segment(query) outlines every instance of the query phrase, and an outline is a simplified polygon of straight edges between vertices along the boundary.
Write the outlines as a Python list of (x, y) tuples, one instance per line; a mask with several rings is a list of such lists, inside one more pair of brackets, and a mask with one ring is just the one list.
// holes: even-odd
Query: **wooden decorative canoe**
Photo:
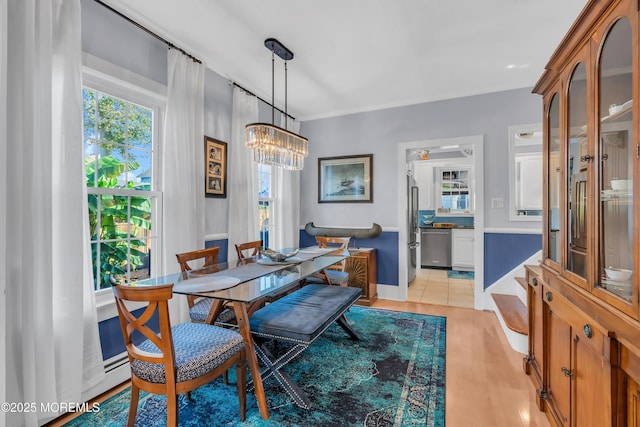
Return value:
[(329, 227), (316, 227), (312, 222), (310, 222), (305, 225), (305, 230), (309, 235), (314, 236), (340, 237), (363, 238), (376, 238), (382, 233), (382, 229), (380, 225), (375, 223), (369, 228), (351, 228)]

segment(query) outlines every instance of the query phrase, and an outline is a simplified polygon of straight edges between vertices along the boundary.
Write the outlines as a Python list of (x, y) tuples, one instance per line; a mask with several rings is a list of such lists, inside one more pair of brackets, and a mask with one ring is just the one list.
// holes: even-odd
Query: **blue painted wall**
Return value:
[(205, 248), (208, 248), (217, 246), (220, 248), (218, 254), (218, 263), (224, 263), (228, 261), (228, 239), (221, 239), (219, 240), (210, 240), (205, 242)]
[[(398, 232), (383, 232), (380, 236), (374, 239), (352, 239), (350, 246), (357, 247), (376, 248), (376, 253), (377, 267), (376, 271), (378, 284), (382, 284), (395, 286), (399, 286), (398, 279), (399, 264), (398, 259)], [(305, 230), (300, 230), (300, 247), (316, 245), (315, 237), (308, 235)]]
[[(102, 350), (103, 360), (107, 360), (112, 357), (126, 351), (124, 340), (118, 317), (115, 317), (99, 322), (99, 333)], [(152, 317), (147, 325), (154, 331), (159, 332), (159, 326), (157, 311)], [(145, 338), (141, 333), (134, 333), (132, 337), (134, 344), (139, 345)], [(134, 316), (140, 316), (146, 308), (145, 307), (133, 311)]]
[(539, 234), (515, 234), (493, 233), (485, 233), (484, 238), (484, 285), (485, 289), (532, 255), (542, 249), (542, 236)]

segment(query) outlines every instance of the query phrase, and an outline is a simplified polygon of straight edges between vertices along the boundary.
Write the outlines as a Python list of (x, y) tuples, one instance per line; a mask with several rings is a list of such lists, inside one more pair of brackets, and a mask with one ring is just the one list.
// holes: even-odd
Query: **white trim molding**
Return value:
[(474, 309), (479, 310), (484, 309), (484, 214), (484, 135), (479, 135), (428, 140), (405, 142), (398, 143), (397, 154), (397, 192), (398, 196), (397, 207), (399, 229), (398, 238), (398, 281), (397, 300), (406, 301), (408, 288), (408, 274), (407, 267), (408, 259), (407, 223), (407, 200), (406, 177), (408, 169), (407, 156), (408, 150), (457, 145), (461, 147), (468, 147), (472, 149), (473, 157), (473, 188), (475, 189), (474, 214), (474, 269), (475, 273), (474, 290)]
[(228, 239), (228, 234), (226, 233), (218, 233), (214, 234), (209, 234), (205, 235), (205, 239), (204, 237), (205, 242), (210, 241), (219, 240), (223, 240)]

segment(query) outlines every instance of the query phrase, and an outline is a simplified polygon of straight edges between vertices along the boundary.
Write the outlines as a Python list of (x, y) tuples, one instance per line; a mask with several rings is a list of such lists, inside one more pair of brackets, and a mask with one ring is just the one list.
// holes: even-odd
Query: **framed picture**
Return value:
[(226, 182), (227, 172), (226, 168), (227, 160), (227, 143), (205, 136), (205, 195), (208, 197), (226, 198)]
[(357, 155), (336, 157), (318, 158), (318, 203), (339, 203), (341, 202), (350, 203), (358, 202), (373, 203), (373, 177), (372, 162), (373, 154), (367, 154), (363, 155)]

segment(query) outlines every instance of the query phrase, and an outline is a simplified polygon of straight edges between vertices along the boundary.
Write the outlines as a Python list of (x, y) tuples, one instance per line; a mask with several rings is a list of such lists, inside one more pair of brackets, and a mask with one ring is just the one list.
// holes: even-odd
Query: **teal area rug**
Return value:
[[(304, 410), (295, 405), (272, 376), (264, 382), (270, 414), (270, 420), (262, 420), (253, 392), (247, 395), (247, 420), (240, 422), (234, 372), (230, 370), (229, 385), (224, 385), (221, 378), (192, 392), (192, 402), (180, 395), (179, 402), (179, 414), (180, 426), (419, 426), (442, 427), (445, 423), (445, 370), (446, 318), (353, 306), (347, 314), (350, 323), (362, 336), (362, 341), (352, 341), (341, 328), (334, 324), (311, 346), (284, 368), (305, 392), (313, 403), (311, 410)], [(126, 426), (130, 392), (128, 388), (101, 404), (99, 412), (85, 414), (70, 422), (66, 426)], [(135, 426), (163, 426), (166, 422), (166, 398), (142, 392)]]
[(466, 271), (448, 270), (448, 278), (452, 278), (469, 279), (473, 280), (474, 278), (474, 272), (472, 271)]

